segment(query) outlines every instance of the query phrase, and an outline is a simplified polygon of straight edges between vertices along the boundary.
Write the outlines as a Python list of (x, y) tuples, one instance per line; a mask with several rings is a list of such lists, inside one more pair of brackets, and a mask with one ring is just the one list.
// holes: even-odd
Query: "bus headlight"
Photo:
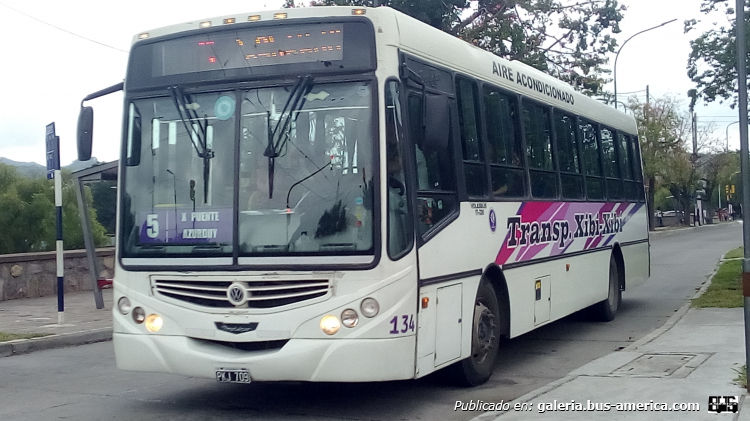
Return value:
[(379, 312), (379, 303), (373, 298), (368, 297), (363, 300), (361, 304), (360, 308), (364, 316), (371, 318), (376, 316)]
[(124, 296), (119, 299), (117, 304), (119, 312), (124, 315), (127, 315), (131, 310), (132, 309), (131, 304), (128, 298)]
[(352, 328), (356, 326), (358, 322), (358, 315), (356, 311), (352, 309), (347, 309), (342, 312), (341, 317), (341, 321), (344, 326), (348, 328)]
[(337, 317), (332, 315), (326, 315), (321, 319), (320, 323), (320, 327), (323, 332), (328, 335), (333, 335), (338, 331), (340, 327), (340, 323)]
[(148, 331), (153, 333), (159, 331), (163, 325), (163, 319), (159, 315), (155, 314), (151, 314), (145, 319), (145, 323), (144, 325)]
[(141, 307), (135, 307), (132, 312), (132, 316), (134, 321), (138, 324), (139, 324), (143, 323), (146, 317), (145, 312)]

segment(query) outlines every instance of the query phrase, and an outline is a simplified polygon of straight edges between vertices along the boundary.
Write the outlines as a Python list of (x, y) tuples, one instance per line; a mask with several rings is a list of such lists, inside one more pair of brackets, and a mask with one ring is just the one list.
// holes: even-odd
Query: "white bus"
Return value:
[[(636, 126), (633, 118), (575, 92), (570, 86), (518, 62), (509, 62), (389, 8), (315, 7), (224, 16), (157, 29), (134, 36), (125, 82), (88, 96), (84, 101), (122, 88), (124, 92), (123, 140), (120, 163), (113, 344), (119, 369), (166, 372), (230, 382), (279, 381), (353, 382), (415, 379), (448, 366), (463, 384), (479, 385), (492, 375), (501, 339), (513, 338), (587, 307), (600, 320), (614, 319), (623, 291), (647, 280), (650, 265), (647, 218)], [(83, 106), (79, 124), (79, 153), (82, 160), (91, 155), (92, 108)]]

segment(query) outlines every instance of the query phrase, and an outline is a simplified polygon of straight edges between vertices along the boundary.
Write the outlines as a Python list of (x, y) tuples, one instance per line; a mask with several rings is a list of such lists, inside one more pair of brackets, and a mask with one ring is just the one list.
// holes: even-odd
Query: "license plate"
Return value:
[(249, 373), (247, 369), (225, 369), (221, 368), (216, 370), (216, 378), (218, 382), (227, 383), (251, 383), (251, 379)]

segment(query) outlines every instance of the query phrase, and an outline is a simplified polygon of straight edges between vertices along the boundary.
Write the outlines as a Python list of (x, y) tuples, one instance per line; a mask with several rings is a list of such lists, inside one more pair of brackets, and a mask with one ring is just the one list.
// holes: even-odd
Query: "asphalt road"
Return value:
[(588, 362), (622, 348), (656, 329), (693, 296), (714, 269), (720, 256), (727, 251), (741, 245), (741, 224), (725, 225), (659, 233), (652, 236), (652, 277), (647, 283), (624, 293), (622, 306), (616, 320), (610, 323), (594, 323), (574, 315), (503, 344), (499, 362), (492, 379), (481, 387), (468, 389), (452, 386), (438, 373), (416, 381), (357, 384), (315, 384), (297, 383), (226, 385), (207, 380), (160, 374), (122, 372), (115, 368), (111, 342), (46, 351), (0, 359), (0, 420), (131, 420), (135, 419), (164, 420), (440, 420), (467, 420), (481, 414), (477, 412), (457, 412), (453, 410), (456, 401), (483, 400), (489, 402), (509, 401), (559, 378)]

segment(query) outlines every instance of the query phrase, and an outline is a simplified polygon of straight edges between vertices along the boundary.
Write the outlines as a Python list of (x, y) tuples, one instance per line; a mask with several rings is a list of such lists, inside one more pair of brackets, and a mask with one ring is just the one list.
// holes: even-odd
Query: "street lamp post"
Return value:
[(640, 31), (630, 37), (621, 45), (616, 54), (614, 66), (614, 87), (615, 105), (616, 110), (617, 108), (617, 61), (619, 57), (620, 52), (627, 42), (636, 36), (640, 34), (663, 26), (672, 22), (676, 21), (677, 19), (672, 20), (668, 21), (656, 26)]
[[(735, 7), (736, 48), (739, 114), (741, 176), (743, 181), (742, 186), (743, 245), (744, 245), (742, 278), (743, 292), (743, 310), (745, 325), (745, 354), (746, 360), (745, 375), (750, 374), (750, 225), (746, 216), (750, 213), (750, 185), (747, 181), (750, 177), (750, 154), (748, 140), (747, 56), (745, 13), (745, 0), (736, 0)], [(750, 383), (746, 387), (750, 392)]]
[(728, 124), (726, 127), (725, 133), (726, 137), (726, 151), (730, 150), (729, 149), (728, 142), (729, 144), (728, 135), (728, 130), (730, 126), (734, 124), (739, 123), (739, 120)]

